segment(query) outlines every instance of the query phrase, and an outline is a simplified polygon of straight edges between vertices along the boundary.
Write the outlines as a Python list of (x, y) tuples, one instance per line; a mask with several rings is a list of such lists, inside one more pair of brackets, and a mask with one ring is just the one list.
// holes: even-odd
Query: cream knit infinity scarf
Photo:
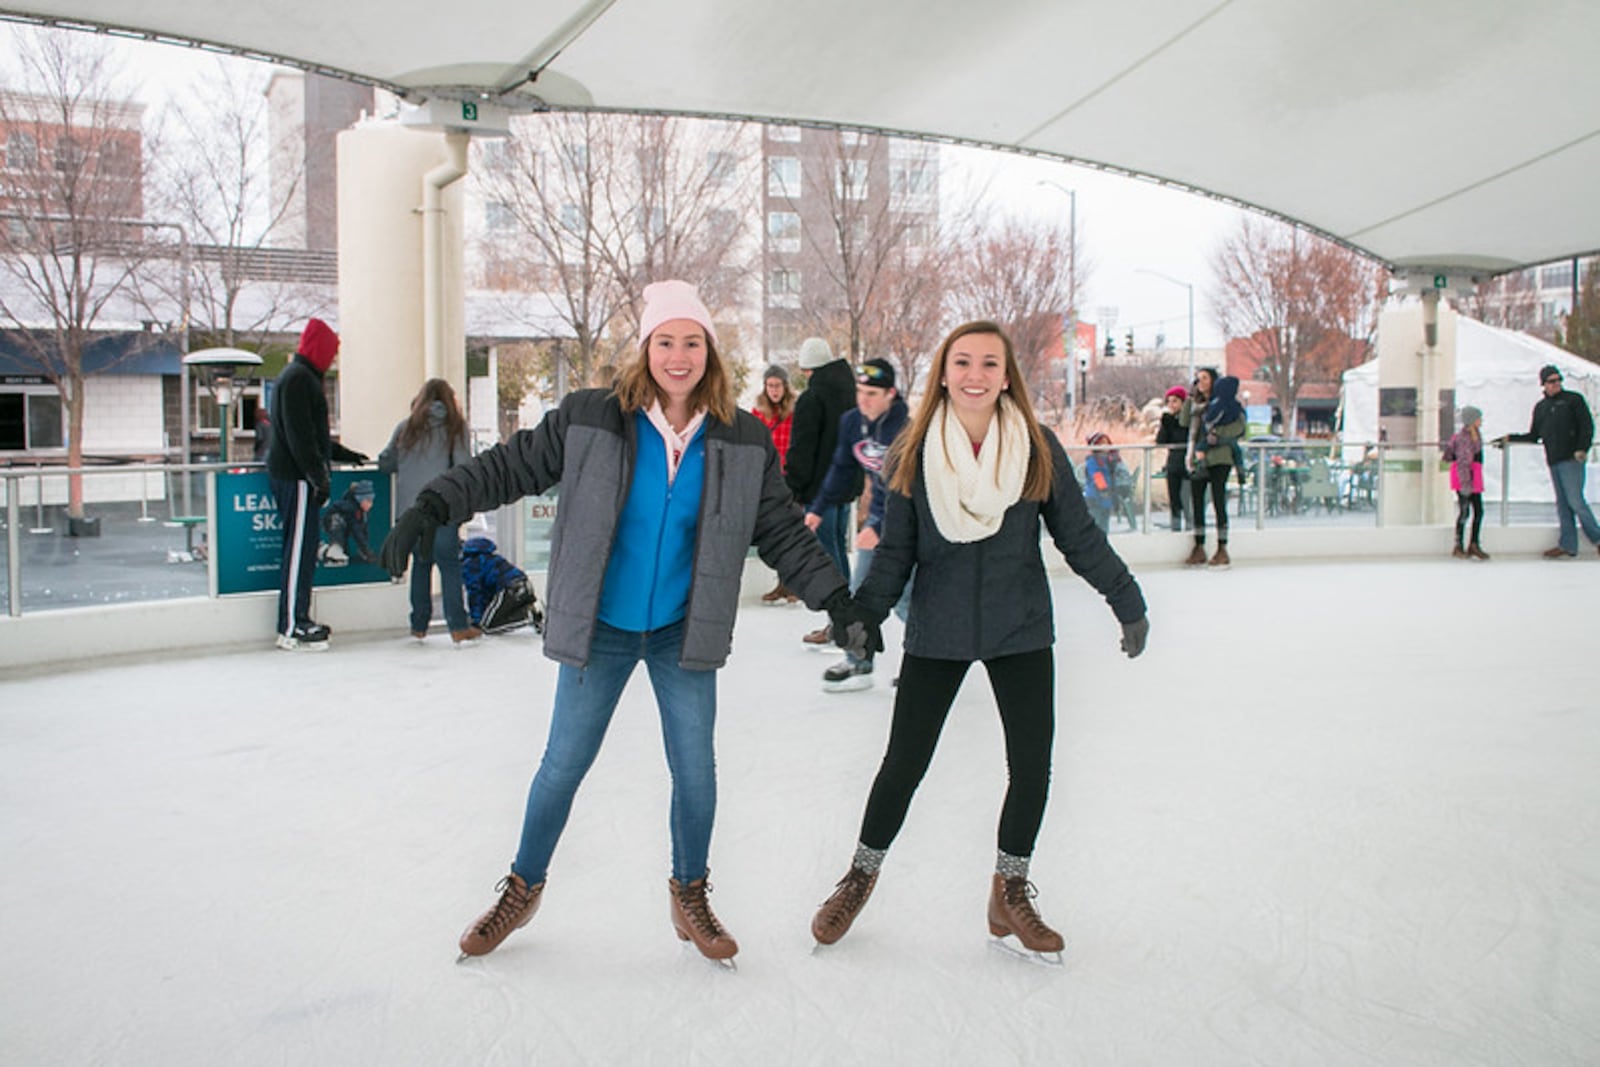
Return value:
[(966, 430), (945, 404), (923, 442), (922, 460), (931, 513), (940, 534), (952, 543), (967, 543), (985, 539), (998, 531), (1007, 509), (1020, 500), (1032, 447), (1026, 422), (1003, 394), (976, 456)]

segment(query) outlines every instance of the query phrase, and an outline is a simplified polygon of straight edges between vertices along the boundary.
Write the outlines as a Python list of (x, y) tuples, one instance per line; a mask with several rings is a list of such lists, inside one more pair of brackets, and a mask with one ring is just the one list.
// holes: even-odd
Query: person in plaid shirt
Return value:
[[(765, 372), (762, 392), (751, 411), (770, 431), (774, 447), (785, 467), (791, 439), (795, 395), (790, 385), (787, 372), (779, 365), (771, 365)], [(762, 596), (762, 602), (775, 605), (793, 603), (799, 599), (786, 589), (780, 579), (775, 588)]]

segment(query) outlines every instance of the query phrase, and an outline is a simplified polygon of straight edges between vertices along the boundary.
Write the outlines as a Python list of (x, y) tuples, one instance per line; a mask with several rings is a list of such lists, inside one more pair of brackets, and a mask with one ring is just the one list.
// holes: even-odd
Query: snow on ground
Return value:
[(814, 952), (808, 920), (846, 866), (889, 720), (898, 629), (874, 691), (828, 696), (816, 684), (829, 659), (798, 645), (814, 617), (797, 608), (746, 607), (721, 684), (721, 806), (712, 857), (715, 908), (742, 945), (737, 973), (719, 972), (677, 941), (667, 921), (667, 780), (648, 683), (635, 677), (557, 853), (540, 915), (489, 958), (457, 964), (456, 936), (492, 899), (514, 848), (526, 786), (543, 743), (555, 670), (529, 632), (454, 651), (443, 637), (341, 643), (325, 656), (259, 651), (93, 669), (0, 684), (0, 1026), (6, 1061), (21, 1064), (924, 1064), (1592, 1064), (1600, 1061), (1600, 726), (1594, 618), (1600, 563), (1583, 560), (1237, 566), (1227, 575), (1156, 569), (1142, 575), (1155, 624), (1146, 657), (1124, 661), (1110, 613), (1076, 578), (1057, 579), (1059, 690), (1054, 792), (1033, 868), (1042, 913), (1068, 936), (1065, 967), (1046, 968), (992, 948), (983, 917), (1004, 771), (998, 724), (981, 670), (971, 675), (873, 901), (841, 944)]

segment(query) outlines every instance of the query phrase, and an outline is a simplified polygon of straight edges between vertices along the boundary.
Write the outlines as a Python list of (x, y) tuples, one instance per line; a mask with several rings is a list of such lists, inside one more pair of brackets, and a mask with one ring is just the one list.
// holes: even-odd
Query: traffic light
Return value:
[(1104, 353), (1104, 357), (1108, 359), (1113, 358), (1116, 353), (1114, 338), (1108, 336), (1105, 342)]
[(1127, 354), (1131, 356), (1135, 352), (1134, 339), (1134, 333), (1130, 328), (1125, 337), (1125, 349)]

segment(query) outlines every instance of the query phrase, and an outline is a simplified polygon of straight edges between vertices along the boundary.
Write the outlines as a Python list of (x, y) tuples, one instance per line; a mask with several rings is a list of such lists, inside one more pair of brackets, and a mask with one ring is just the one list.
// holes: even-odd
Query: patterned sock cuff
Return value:
[(877, 849), (858, 843), (852, 862), (852, 866), (861, 870), (868, 874), (877, 874), (887, 853), (887, 849)]
[(1018, 878), (1027, 879), (1029, 870), (1030, 857), (1019, 857), (997, 850), (996, 870), (1004, 879)]

